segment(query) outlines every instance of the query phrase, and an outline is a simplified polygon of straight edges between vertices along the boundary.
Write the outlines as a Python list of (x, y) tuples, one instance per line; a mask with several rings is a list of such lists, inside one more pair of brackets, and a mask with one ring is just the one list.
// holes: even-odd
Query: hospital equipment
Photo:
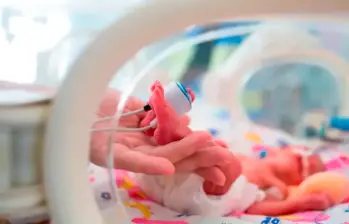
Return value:
[[(48, 123), (45, 135), (41, 134), (38, 141), (42, 144), (42, 138), (45, 138), (44, 153), (44, 168), (32, 172), (39, 177), (38, 171), (44, 172), (44, 180), (34, 179), (29, 181), (29, 187), (35, 185), (35, 190), (30, 189), (29, 193), (16, 189), (8, 195), (7, 190), (13, 191), (14, 186), (6, 182), (5, 194), (0, 195), (1, 208), (9, 204), (4, 203), (5, 198), (18, 202), (14, 208), (23, 203), (25, 197), (29, 198), (25, 203), (30, 206), (38, 204), (32, 200), (43, 202), (44, 194), (37, 190), (44, 182), (45, 194), (50, 211), (51, 218), (55, 224), (77, 224), (126, 223), (130, 221), (124, 213), (123, 205), (116, 203), (113, 208), (103, 213), (99, 212), (95, 201), (92, 195), (86, 172), (86, 165), (88, 161), (88, 149), (89, 129), (94, 117), (93, 112), (96, 108), (99, 100), (114, 72), (142, 47), (156, 40), (184, 29), (194, 24), (202, 24), (214, 21), (235, 19), (240, 20), (249, 18), (253, 19), (270, 20), (280, 18), (325, 21), (341, 21), (346, 18), (339, 18), (333, 15), (317, 15), (314, 13), (345, 12), (349, 10), (347, 2), (339, 0), (334, 1), (318, 0), (315, 5), (312, 0), (294, 1), (286, 1), (280, 4), (272, 0), (260, 1), (248, 0), (242, 1), (220, 0), (215, 1), (207, 0), (153, 0), (146, 1), (107, 29), (100, 33), (72, 67), (67, 77), (56, 96), (53, 104), (47, 101), (41, 101), (34, 104), (9, 107), (1, 105), (1, 124), (3, 128), (28, 127), (32, 129), (43, 126)], [(306, 60), (313, 58), (321, 59), (321, 63), (332, 64), (328, 66), (342, 74), (342, 70), (347, 70), (347, 65), (336, 57), (322, 51), (311, 51), (307, 52), (299, 52), (293, 55), (283, 54), (273, 54), (268, 59), (278, 61), (283, 59)], [(118, 119), (128, 95), (132, 92), (132, 88), (126, 90), (118, 107), (116, 119)], [(247, 72), (248, 68), (254, 65), (259, 65), (260, 61), (243, 62), (240, 69)], [(6, 140), (2, 144), (8, 143), (6, 147), (1, 148), (1, 153), (10, 153), (13, 148)], [(232, 218), (228, 219), (221, 218), (216, 222), (231, 221), (242, 224), (250, 222), (238, 220)], [(199, 218), (195, 223), (216, 223), (211, 219)], [(291, 14), (302, 11), (314, 14), (301, 16)], [(231, 89), (238, 89), (238, 82), (229, 82)], [(4, 139), (13, 138), (6, 132)], [(180, 111), (188, 110), (188, 102), (185, 106)], [(242, 116), (242, 110), (238, 110), (237, 114)], [(5, 161), (1, 166), (10, 166)], [(9, 173), (3, 173), (0, 177), (4, 177)], [(234, 103), (240, 107), (235, 98)], [(85, 113), (76, 113), (81, 110)], [(135, 81), (140, 80), (140, 75)], [(199, 6), (200, 12), (196, 11)], [(42, 151), (37, 154), (42, 155)], [(39, 159), (39, 155), (34, 158)]]
[(298, 128), (300, 133), (305, 137), (311, 139), (319, 138), (325, 141), (332, 142), (343, 142), (341, 143), (347, 142), (348, 120), (347, 116), (329, 116), (323, 113), (318, 113), (309, 113), (304, 116), (303, 120), (301, 120)]
[[(176, 83), (171, 83), (166, 86), (164, 90), (165, 92), (165, 98), (167, 102), (168, 102), (178, 115), (183, 115), (188, 112), (189, 112), (192, 106), (192, 102), (191, 97), (187, 91), (185, 86), (179, 82), (174, 82)], [(116, 128), (114, 129), (110, 128), (94, 129), (90, 130), (93, 132), (108, 131), (112, 131), (112, 130), (120, 132), (131, 132), (144, 131), (156, 127), (156, 119), (154, 119), (149, 126), (144, 127), (140, 128)], [(121, 117), (129, 116), (149, 111), (151, 110), (151, 106), (147, 103), (144, 107), (137, 110), (124, 113), (121, 114)], [(115, 117), (108, 117), (97, 120), (96, 123), (111, 120)]]
[[(273, 22), (262, 25), (245, 40), (238, 49), (229, 56), (224, 65), (210, 72), (203, 79), (203, 95), (211, 104), (221, 106), (229, 110), (234, 120), (264, 125), (280, 129), (292, 134), (297, 135), (297, 125), (304, 115), (310, 111), (321, 110), (329, 116), (333, 116), (348, 113), (347, 99), (348, 93), (348, 62), (344, 58), (334, 54), (325, 47), (317, 35), (312, 34), (308, 29), (294, 24), (289, 25)], [(311, 84), (315, 78), (318, 85), (313, 88)], [(247, 63), (241, 63), (244, 59)]]
[(338, 129), (342, 131), (349, 131), (349, 119), (345, 117), (330, 117), (328, 124), (329, 127), (332, 128)]

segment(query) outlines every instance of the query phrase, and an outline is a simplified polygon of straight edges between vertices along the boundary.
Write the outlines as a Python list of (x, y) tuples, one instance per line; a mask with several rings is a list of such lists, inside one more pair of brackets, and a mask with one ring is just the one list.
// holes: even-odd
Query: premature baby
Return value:
[[(325, 194), (312, 194), (298, 198), (286, 199), (287, 193), (287, 186), (299, 184), (306, 177), (317, 172), (323, 171), (324, 167), (319, 157), (315, 156), (308, 157), (307, 167), (305, 167), (299, 154), (286, 150), (269, 155), (263, 159), (254, 158), (234, 153), (237, 159), (229, 164), (222, 164), (221, 169), (233, 169), (236, 175), (226, 176), (226, 183), (222, 186), (205, 180), (195, 173), (177, 173), (171, 176), (156, 176), (141, 174), (135, 174), (135, 180), (147, 195), (157, 202), (169, 208), (179, 212), (186, 212), (193, 215), (220, 216), (228, 215), (235, 212), (246, 212), (252, 214), (260, 214), (273, 216), (308, 210), (324, 210), (333, 204)], [(152, 95), (149, 101), (152, 109), (143, 120), (141, 126), (147, 126), (156, 116), (157, 122), (157, 127), (145, 132), (161, 145), (180, 140), (192, 132), (185, 124), (179, 122), (180, 118), (166, 102), (162, 85), (157, 81), (152, 87)], [(231, 150), (221, 141), (209, 138), (202, 143), (204, 148), (206, 144), (215, 145), (223, 150)], [(280, 194), (279, 196), (267, 192), (268, 188), (276, 188)], [(189, 90), (193, 101), (194, 96)]]

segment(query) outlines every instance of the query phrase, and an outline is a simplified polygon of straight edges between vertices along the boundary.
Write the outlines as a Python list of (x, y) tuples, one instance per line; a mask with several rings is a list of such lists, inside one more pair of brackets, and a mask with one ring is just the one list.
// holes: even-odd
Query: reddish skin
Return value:
[[(297, 185), (301, 181), (299, 159), (298, 155), (292, 154), (287, 154), (287, 149), (279, 154), (275, 153), (263, 160), (259, 160), (243, 156), (238, 156), (241, 162), (244, 175), (252, 182), (263, 188), (276, 186), (282, 191), (288, 185)], [(311, 210), (323, 210), (333, 205), (328, 196), (323, 194), (315, 194), (289, 200), (279, 201), (270, 197), (261, 202), (257, 202), (248, 209), (247, 213), (254, 214), (275, 216), (297, 212)], [(221, 195), (225, 193), (241, 172), (241, 167), (238, 161), (232, 159), (230, 163), (226, 163), (218, 166), (218, 168), (226, 177), (225, 186), (219, 186), (207, 181), (203, 184), (207, 194)], [(170, 124), (177, 126), (175, 137), (180, 139), (183, 134), (192, 132), (187, 127), (189, 119), (185, 117), (178, 118), (174, 111), (171, 112), (171, 107), (165, 110), (159, 109), (155, 110), (160, 113), (161, 125), (172, 119), (177, 121)], [(158, 157), (139, 157), (136, 150), (132, 152), (133, 159), (129, 160), (120, 158), (115, 162), (121, 166), (129, 167), (129, 163), (134, 160), (135, 157), (142, 160), (142, 165), (133, 164), (134, 172), (145, 172), (148, 168), (144, 165), (154, 163), (154, 159), (159, 159), (155, 163), (165, 162)], [(143, 146), (153, 146), (153, 142), (138, 133), (125, 133), (121, 139), (128, 142), (125, 144), (118, 143), (120, 149), (132, 143), (132, 147)], [(22, 85), (5, 82), (0, 82), (1, 89), (24, 89), (38, 91), (43, 91), (52, 94), (56, 90), (42, 86)], [(106, 112), (108, 116), (112, 116), (116, 107), (115, 103), (118, 96), (118, 92), (112, 92), (106, 95), (111, 100), (104, 100), (101, 106), (101, 113)], [(310, 174), (325, 170), (318, 157), (314, 156), (309, 159), (310, 165)], [(122, 125), (128, 126), (137, 124), (139, 119), (145, 122), (144, 113), (140, 115), (122, 119)], [(143, 102), (133, 98), (127, 105), (128, 110), (134, 110), (144, 105)], [(223, 141), (216, 140), (205, 144), (215, 144), (227, 149), (228, 147)], [(158, 92), (154, 95), (161, 96), (161, 90), (153, 85), (153, 91)], [(104, 141), (93, 141), (92, 148), (92, 152), (95, 147), (100, 149), (97, 144)], [(148, 113), (148, 119), (154, 118), (155, 114)], [(195, 171), (199, 174), (206, 170), (203, 168)], [(101, 165), (104, 157), (100, 159), (96, 157), (94, 161), (100, 161)], [(161, 172), (156, 170), (147, 170), (153, 173)], [(105, 154), (100, 153), (91, 153), (96, 156)], [(102, 128), (106, 124), (100, 124)], [(191, 94), (193, 99), (195, 95)], [(345, 201), (349, 201), (348, 197)], [(98, 114), (102, 117), (104, 115)], [(156, 130), (151, 131), (156, 132)]]
[[(151, 175), (172, 175), (178, 168), (185, 172), (193, 172), (192, 164), (197, 164), (197, 167), (201, 167), (208, 160), (214, 163), (226, 160), (232, 156), (227, 152), (218, 151), (217, 147), (211, 147), (211, 153), (206, 153), (206, 158), (202, 158), (202, 154), (198, 152), (203, 150), (203, 146), (207, 146), (207, 141), (211, 140), (211, 136), (206, 132), (196, 132), (189, 135), (180, 141), (173, 142), (165, 145), (157, 145), (154, 139), (140, 132), (117, 132), (113, 143), (114, 157), (115, 168), (129, 171), (137, 173), (143, 173)], [(101, 166), (105, 166), (105, 160), (107, 153), (109, 134), (108, 132), (94, 132), (91, 137), (91, 161), (95, 164)], [(117, 105), (119, 102), (120, 92), (113, 90), (108, 90), (101, 103), (97, 114), (99, 118), (114, 116)], [(128, 127), (138, 128), (146, 113), (142, 113), (134, 115), (122, 117), (119, 122), (119, 126), (130, 128)], [(215, 167), (210, 167), (200, 174), (203, 178), (211, 181), (221, 183), (223, 178), (223, 185), (225, 180), (224, 175), (220, 176), (215, 173)], [(127, 112), (136, 110), (144, 106), (145, 102), (133, 97), (129, 97), (124, 108), (123, 112)], [(94, 128), (110, 128), (112, 124), (111, 121), (107, 121), (94, 124)], [(189, 122), (188, 117), (183, 117), (181, 121), (184, 124)], [(182, 165), (188, 164), (189, 159), (191, 162), (191, 167), (186, 167)]]
[[(247, 178), (251, 182), (257, 185), (262, 189), (267, 189), (271, 187), (277, 187), (284, 197), (288, 196), (287, 195), (287, 190), (288, 186), (299, 185), (303, 181), (302, 172), (303, 168), (302, 165), (301, 156), (297, 154), (287, 150), (283, 151), (280, 151), (268, 156), (263, 159), (259, 159), (241, 155), (238, 156), (242, 165), (243, 169), (243, 173)], [(325, 167), (318, 156), (316, 155), (308, 157), (309, 167), (309, 176), (315, 173), (324, 171)]]
[[(164, 90), (160, 82), (156, 81), (151, 88), (152, 94), (149, 100), (152, 110), (147, 113), (145, 117), (141, 122), (141, 126), (148, 126), (151, 121), (156, 118), (157, 120), (157, 128), (145, 131), (145, 134), (149, 136), (153, 136), (157, 144), (162, 145), (168, 144), (168, 143), (181, 140), (186, 136), (192, 132), (187, 126), (188, 123), (181, 122), (181, 119), (166, 101), (164, 94)], [(194, 95), (192, 95), (192, 100), (194, 99)]]
[[(215, 164), (225, 164), (236, 160), (236, 158), (227, 150), (223, 150), (220, 146), (213, 144), (212, 137), (208, 132), (203, 132), (197, 131), (190, 134), (181, 140), (164, 145), (158, 145), (152, 136), (148, 136), (141, 132), (116, 132), (113, 144), (115, 168), (129, 171), (137, 173), (143, 173), (151, 175), (172, 175), (176, 172), (195, 172), (203, 178), (219, 185), (224, 185), (225, 181), (225, 177), (223, 173)], [(109, 136), (109, 132), (94, 132), (91, 137), (91, 161), (97, 165), (102, 166), (106, 166), (105, 161), (107, 150)], [(114, 116), (117, 105), (119, 102), (120, 92), (111, 89), (106, 92), (103, 98), (97, 113), (98, 118)], [(139, 128), (141, 123), (147, 114), (141, 113), (132, 116), (122, 117), (119, 122), (119, 126)], [(146, 103), (134, 97), (129, 97), (125, 105), (123, 112), (127, 112), (137, 110), (145, 105)], [(94, 124), (94, 128), (110, 128), (112, 124), (111, 121), (107, 121)], [(183, 116), (180, 121), (182, 126), (187, 126), (190, 120), (187, 116)], [(239, 168), (233, 170), (240, 173)], [(237, 160), (236, 165), (240, 163)]]
[[(231, 186), (235, 181), (238, 176), (235, 175), (241, 174), (242, 170), (242, 166), (240, 164), (238, 172), (236, 171), (235, 170), (236, 174), (231, 176), (226, 176), (226, 184), (223, 186), (219, 186), (209, 181), (204, 182), (204, 183), (203, 187), (206, 194), (211, 195), (222, 195), (226, 193), (230, 188)], [(230, 172), (234, 171), (236, 168), (236, 164), (232, 163), (230, 163), (225, 165), (221, 165), (220, 168), (223, 172), (228, 174)], [(223, 141), (218, 139), (214, 141), (216, 142), (215, 143), (227, 149), (228, 149), (228, 145)]]
[[(302, 180), (301, 172), (302, 170), (300, 156), (287, 150), (280, 152), (276, 152), (262, 160), (240, 155), (229, 162), (214, 165), (225, 175), (225, 184), (221, 186), (206, 180), (203, 185), (205, 192), (209, 195), (222, 195), (226, 193), (239, 175), (243, 173), (250, 182), (254, 183), (263, 189), (271, 187), (277, 187), (286, 198), (288, 185), (298, 185)], [(166, 101), (164, 97), (164, 91), (162, 86), (159, 82), (155, 82), (151, 89), (153, 93), (148, 103), (152, 106), (153, 110), (149, 111), (141, 123), (141, 126), (147, 126), (156, 117), (158, 122), (157, 127), (148, 131), (144, 134), (154, 137), (157, 144), (164, 145), (171, 142), (178, 141), (193, 132), (188, 127), (188, 122), (182, 122), (183, 118), (179, 117), (176, 113)], [(322, 210), (327, 208), (333, 204), (327, 195), (321, 194), (316, 194), (290, 200), (278, 200), (274, 198), (268, 197), (263, 201), (254, 203), (246, 212), (250, 214), (254, 214), (275, 216), (309, 210)], [(318, 172), (324, 169), (321, 162), (318, 158), (309, 158), (310, 166), (310, 174)], [(217, 140), (206, 141), (202, 148), (205, 148), (205, 144), (208, 148), (214, 145), (221, 147), (221, 150), (227, 150), (228, 146), (223, 141)], [(201, 170), (199, 169), (194, 171), (200, 175)], [(210, 152), (203, 150), (203, 155)]]
[[(258, 185), (262, 189), (266, 189), (272, 187), (277, 187), (282, 193), (285, 198), (287, 195), (287, 186), (300, 184), (303, 179), (302, 176), (302, 167), (301, 158), (299, 155), (286, 150), (287, 151), (275, 151), (274, 153), (262, 160), (242, 155), (237, 155), (242, 165), (243, 173), (251, 183)], [(314, 210), (324, 210), (334, 205), (330, 198), (325, 194), (311, 194), (297, 198), (282, 200), (276, 199), (275, 197), (267, 196), (265, 200), (254, 203), (245, 213), (259, 215), (278, 216), (298, 212)], [(315, 155), (308, 158), (309, 164), (309, 175), (326, 170), (323, 164), (318, 156)], [(223, 194), (230, 188), (224, 188), (207, 183), (205, 183), (206, 187), (212, 191), (205, 191), (211, 194)], [(220, 142), (221, 145), (227, 147), (224, 142)]]
[[(262, 189), (266, 189), (272, 187), (277, 187), (285, 198), (287, 195), (287, 187), (293, 185), (298, 185), (303, 181), (302, 174), (302, 167), (301, 158), (299, 155), (286, 150), (287, 151), (282, 151), (276, 152), (262, 160), (244, 156), (239, 156), (241, 162), (243, 167), (243, 172), (249, 181), (256, 184)], [(280, 200), (268, 196), (264, 201), (256, 202), (246, 211), (249, 214), (276, 216), (311, 210), (324, 210), (334, 205), (329, 196), (325, 194), (311, 194), (293, 199)], [(323, 164), (318, 156), (312, 156), (308, 158), (309, 164), (309, 175), (319, 172), (321, 172), (325, 169)]]
[[(146, 131), (145, 134), (149, 136), (153, 136), (157, 144), (163, 145), (180, 140), (194, 132), (188, 127), (188, 123), (181, 122), (181, 119), (166, 101), (164, 95), (164, 90), (160, 82), (156, 81), (151, 88), (152, 94), (149, 100), (149, 103), (153, 110), (149, 111), (141, 123), (141, 126), (147, 126), (156, 116), (157, 122), (157, 128)], [(199, 169), (193, 170), (198, 174), (204, 173), (209, 168), (216, 167), (214, 175), (223, 175), (224, 180), (224, 184), (220, 185), (206, 180), (204, 183), (204, 189), (207, 194), (225, 194), (232, 184), (241, 173), (241, 168), (240, 163), (235, 156), (228, 152), (226, 145), (222, 142), (211, 139), (205, 143), (206, 145), (202, 147), (202, 158), (208, 158), (204, 156), (210, 153), (209, 147), (218, 147), (222, 150), (226, 151), (231, 156), (225, 161), (221, 161), (220, 164), (210, 164), (210, 161), (207, 161), (207, 167), (203, 167)], [(188, 167), (190, 160), (187, 160), (187, 164), (177, 164), (176, 171), (180, 171), (181, 165)], [(187, 89), (193, 101), (194, 101), (195, 96), (190, 89)], [(196, 167), (194, 163), (192, 167)]]
[(247, 209), (246, 213), (251, 214), (257, 215), (276, 216), (295, 213), (298, 212), (314, 210), (324, 210), (334, 205), (329, 197), (325, 194), (312, 194), (290, 200), (284, 200), (280, 201), (275, 199), (265, 199), (264, 201), (256, 202), (251, 206)]

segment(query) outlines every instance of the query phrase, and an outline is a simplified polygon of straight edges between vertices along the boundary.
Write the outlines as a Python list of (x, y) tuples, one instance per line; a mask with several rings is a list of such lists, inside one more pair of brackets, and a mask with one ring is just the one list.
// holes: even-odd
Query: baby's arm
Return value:
[(299, 210), (297, 201), (276, 201), (278, 200), (273, 201), (267, 200), (263, 200), (265, 201), (258, 201), (256, 202), (251, 206), (247, 209), (246, 213), (251, 214), (257, 215), (276, 216), (285, 214), (289, 214), (297, 212)]
[(312, 210), (324, 210), (332, 205), (331, 201), (327, 195), (323, 194), (313, 194), (305, 196), (287, 200), (266, 199), (262, 201), (257, 201), (245, 211), (249, 214), (259, 215), (276, 216), (294, 213), (303, 211)]

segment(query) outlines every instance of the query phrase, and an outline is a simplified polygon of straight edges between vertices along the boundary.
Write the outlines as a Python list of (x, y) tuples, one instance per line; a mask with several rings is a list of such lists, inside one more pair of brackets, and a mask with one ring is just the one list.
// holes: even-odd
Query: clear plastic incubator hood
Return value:
[[(116, 183), (117, 172), (96, 167), (94, 175), (101, 174), (103, 180), (91, 182), (88, 171), (91, 128), (96, 119), (95, 113), (108, 85), (123, 91), (111, 123), (117, 125), (127, 99), (131, 94), (148, 101), (150, 85), (157, 79), (165, 85), (173, 81), (181, 81), (195, 92), (196, 100), (190, 113), (192, 130), (209, 130), (211, 134), (224, 140), (230, 145), (249, 146), (232, 135), (260, 126), (281, 131), (277, 138), (292, 139), (294, 135), (301, 138), (299, 122), (311, 113), (320, 113), (326, 117), (348, 115), (349, 55), (345, 49), (349, 49), (349, 2), (345, 0), (304, 0), (300, 1), (250, 0), (241, 1), (229, 0), (156, 0), (123, 2), (119, 1), (58, 1), (40, 2), (13, 1), (1, 3), (3, 18), (7, 18), (6, 13), (20, 15), (1, 31), (0, 41), (5, 53), (0, 52), (0, 88), (0, 218), (0, 223), (34, 223), (48, 219), (55, 224), (140, 223), (144, 224), (237, 223), (294, 223), (291, 218), (254, 217), (250, 216), (228, 217), (181, 216), (167, 210), (161, 210), (156, 214), (145, 205), (134, 201), (128, 202), (130, 192), (126, 192), (124, 185)], [(204, 43), (211, 43), (209, 62), (205, 62), (204, 68), (185, 64), (208, 53), (200, 50)], [(327, 223), (345, 223), (347, 215), (328, 215)], [(33, 21), (25, 23), (20, 18), (24, 11)], [(50, 29), (32, 22), (51, 23)], [(224, 41), (233, 37), (243, 38), (238, 42)], [(113, 141), (115, 131), (109, 131), (108, 141)], [(196, 33), (198, 27), (206, 27), (202, 34)], [(78, 23), (89, 18), (89, 26)], [(310, 123), (316, 126), (320, 121), (312, 119)], [(82, 15), (99, 15), (94, 18)]]

